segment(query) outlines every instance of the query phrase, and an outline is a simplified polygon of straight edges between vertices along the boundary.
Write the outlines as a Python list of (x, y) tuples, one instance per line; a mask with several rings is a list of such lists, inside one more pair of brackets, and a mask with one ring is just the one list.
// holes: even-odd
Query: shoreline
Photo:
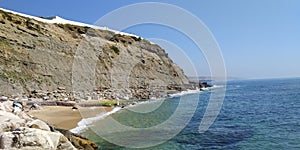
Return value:
[[(73, 133), (79, 134), (87, 129), (89, 125), (96, 121), (103, 119), (108, 116), (112, 114), (117, 112), (123, 108), (129, 107), (133, 107), (137, 106), (141, 104), (147, 103), (159, 100), (163, 100), (168, 98), (179, 97), (185, 95), (200, 93), (212, 89), (220, 87), (218, 86), (211, 86), (213, 87), (191, 90), (187, 90), (172, 94), (168, 94), (168, 96), (163, 98), (150, 98), (152, 99), (137, 101), (139, 100), (128, 100), (124, 102), (120, 101), (121, 105), (117, 106), (101, 106), (94, 104), (100, 101), (93, 100), (89, 102), (81, 103), (89, 106), (79, 106), (82, 104), (77, 103), (72, 106), (43, 106), (39, 107), (43, 109), (34, 110), (30, 110), (25, 113), (35, 118), (37, 118), (47, 123), (52, 126), (63, 129), (67, 130)], [(73, 106), (76, 106), (76, 109), (72, 109)]]
[(41, 109), (37, 110), (30, 110), (30, 111), (26, 113), (35, 118), (37, 118), (48, 123), (48, 124), (61, 129), (69, 130), (73, 129), (77, 127), (79, 122), (84, 119), (87, 118), (94, 117), (101, 113), (106, 113), (110, 112), (113, 108), (113, 107), (98, 106), (92, 107), (79, 107), (76, 109), (72, 109), (72, 107), (68, 106), (41, 106)]
[(112, 114), (117, 112), (123, 108), (119, 107), (114, 107), (111, 111), (99, 113), (98, 115), (92, 117), (84, 118), (78, 122), (76, 127), (69, 130), (70, 132), (74, 133), (79, 134), (85, 131), (89, 128), (89, 124), (90, 126), (93, 122), (98, 121), (105, 118), (106, 117)]
[(124, 108), (131, 107), (135, 107), (139, 105), (140, 104), (142, 104), (154, 102), (158, 100), (164, 100), (168, 98), (180, 97), (181, 96), (192, 94), (200, 93), (213, 89), (223, 87), (221, 86), (211, 86), (213, 87), (202, 88), (201, 90), (199, 89), (182, 91), (174, 94), (169, 94), (168, 97), (162, 98), (157, 98), (140, 101), (130, 101), (133, 103), (126, 105), (124, 106), (126, 107), (115, 107), (110, 111), (103, 114), (99, 114), (95, 116), (91, 117), (84, 118), (78, 122), (78, 126), (74, 128), (69, 130), (70, 131), (77, 134), (81, 134), (80, 133), (85, 131), (88, 127), (90, 125), (94, 122), (103, 119), (108, 116), (119, 111)]

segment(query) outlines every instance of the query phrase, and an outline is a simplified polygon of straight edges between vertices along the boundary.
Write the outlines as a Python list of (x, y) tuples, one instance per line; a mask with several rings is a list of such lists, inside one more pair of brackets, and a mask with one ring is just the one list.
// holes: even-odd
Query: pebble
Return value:
[(4, 96), (1, 96), (0, 99), (1, 100), (5, 101), (8, 100), (8, 97)]

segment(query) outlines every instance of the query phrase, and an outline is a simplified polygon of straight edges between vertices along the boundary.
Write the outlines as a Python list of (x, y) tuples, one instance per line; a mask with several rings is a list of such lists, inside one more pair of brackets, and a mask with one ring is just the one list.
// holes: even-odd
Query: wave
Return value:
[(213, 85), (212, 87), (202, 88), (200, 89), (202, 90), (198, 89), (198, 88), (194, 90), (190, 90), (182, 91), (178, 93), (172, 94), (168, 94), (168, 96), (172, 98), (173, 97), (178, 97), (191, 94), (201, 93), (202, 91), (206, 91), (218, 88), (222, 88), (225, 86), (221, 85)]
[(87, 130), (89, 125), (90, 125), (96, 121), (103, 119), (108, 116), (119, 111), (120, 109), (121, 111), (121, 107), (115, 107), (113, 110), (105, 113), (101, 113), (98, 115), (94, 117), (89, 118), (85, 118), (78, 122), (77, 127), (70, 130), (70, 132), (77, 133), (83, 132)]
[(202, 92), (198, 89), (194, 90), (190, 90), (182, 91), (178, 93), (172, 94), (168, 94), (168, 96), (172, 98), (173, 97), (179, 97), (185, 95), (198, 93)]

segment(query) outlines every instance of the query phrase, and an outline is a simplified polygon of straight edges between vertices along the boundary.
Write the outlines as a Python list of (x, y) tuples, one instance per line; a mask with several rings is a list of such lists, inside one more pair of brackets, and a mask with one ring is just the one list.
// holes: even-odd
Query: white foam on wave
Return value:
[(218, 85), (213, 85), (212, 87), (202, 88), (203, 91), (206, 91), (214, 89), (221, 88), (225, 87), (226, 86)]
[(101, 113), (98, 115), (94, 117), (89, 118), (85, 118), (83, 119), (79, 122), (78, 123), (76, 128), (69, 130), (74, 133), (79, 133), (84, 131), (88, 129), (88, 126), (97, 121), (103, 119), (108, 116), (119, 111), (122, 108), (118, 107), (115, 107), (113, 110), (105, 113)]
[(201, 93), (202, 91), (206, 91), (219, 88), (223, 88), (225, 86), (219, 85), (213, 85), (212, 87), (202, 88), (201, 89), (201, 90), (197, 88), (198, 89), (192, 90), (188, 90), (173, 94), (169, 94), (168, 96), (173, 97), (179, 97), (181, 96), (190, 94)]
[(190, 90), (182, 91), (178, 93), (172, 94), (168, 94), (169, 97), (179, 97), (185, 95), (199, 93), (201, 92), (198, 88), (195, 90)]
[(224, 88), (226, 86), (224, 85), (213, 85), (213, 86), (208, 89), (211, 89)]

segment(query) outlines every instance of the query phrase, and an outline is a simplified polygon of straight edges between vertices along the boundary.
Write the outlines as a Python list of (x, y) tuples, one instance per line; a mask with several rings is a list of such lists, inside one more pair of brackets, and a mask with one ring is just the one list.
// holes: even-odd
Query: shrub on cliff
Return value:
[(113, 45), (109, 47), (111, 48), (109, 49), (112, 49), (115, 53), (119, 55), (120, 51), (121, 50), (117, 49), (119, 48)]

